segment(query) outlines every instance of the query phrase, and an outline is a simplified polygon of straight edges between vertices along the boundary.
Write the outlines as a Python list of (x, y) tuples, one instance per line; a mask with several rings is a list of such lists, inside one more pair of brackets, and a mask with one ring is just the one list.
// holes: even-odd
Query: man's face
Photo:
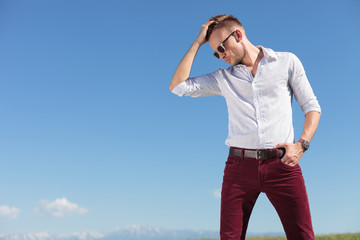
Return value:
[[(239, 39), (236, 30), (230, 37), (231, 32), (225, 29), (216, 29), (211, 35), (209, 41), (209, 43), (212, 49), (218, 54), (220, 59), (222, 59), (233, 66), (240, 63), (244, 56), (244, 53), (242, 45), (240, 41), (238, 41)], [(226, 50), (224, 52), (218, 51), (219, 46), (224, 47), (222, 48)], [(225, 38), (229, 37), (227, 40)], [(226, 40), (224, 43), (222, 41)]]

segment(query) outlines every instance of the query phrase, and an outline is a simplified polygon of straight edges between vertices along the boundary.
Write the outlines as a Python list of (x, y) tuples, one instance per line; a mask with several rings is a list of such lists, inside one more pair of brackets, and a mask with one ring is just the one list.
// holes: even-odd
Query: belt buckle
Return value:
[(256, 159), (259, 160), (266, 160), (266, 154), (261, 154), (265, 151), (264, 150), (258, 149), (256, 151)]

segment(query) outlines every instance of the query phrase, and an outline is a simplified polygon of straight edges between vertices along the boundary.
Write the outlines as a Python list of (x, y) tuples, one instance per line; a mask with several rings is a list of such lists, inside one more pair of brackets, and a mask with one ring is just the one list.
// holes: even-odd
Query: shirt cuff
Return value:
[(314, 99), (310, 101), (305, 104), (302, 108), (302, 109), (304, 113), (305, 116), (308, 112), (312, 111), (315, 111), (321, 113), (321, 109), (319, 104), (317, 100), (318, 99)]
[(186, 86), (187, 86), (185, 82), (186, 81), (182, 82), (175, 87), (172, 91), (172, 93), (173, 93), (181, 97), (182, 96), (186, 93), (188, 92), (188, 90)]

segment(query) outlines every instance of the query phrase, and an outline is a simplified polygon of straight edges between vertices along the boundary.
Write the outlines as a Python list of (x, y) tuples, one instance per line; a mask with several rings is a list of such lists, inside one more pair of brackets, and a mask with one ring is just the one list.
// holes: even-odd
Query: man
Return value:
[[(170, 84), (170, 90), (180, 96), (199, 96), (222, 95), (226, 100), (229, 116), (229, 133), (226, 143), (230, 148), (229, 155), (225, 166), (221, 197), (221, 221), (220, 232), (221, 240), (245, 239), (246, 232), (250, 215), (259, 193), (264, 192), (275, 208), (282, 222), (288, 240), (310, 240), (314, 239), (308, 200), (302, 173), (298, 164), (304, 152), (309, 148), (309, 144), (317, 128), (320, 117), (320, 107), (307, 78), (301, 62), (294, 54), (282, 52), (275, 52), (271, 49), (260, 46), (255, 46), (247, 39), (244, 28), (238, 19), (230, 15), (219, 15), (212, 18), (203, 25), (198, 36), (178, 66)], [(215, 51), (214, 55), (232, 65), (227, 69), (220, 69), (216, 71), (199, 77), (189, 78), (191, 67), (199, 47), (209, 41), (211, 48)], [(293, 94), (300, 105), (305, 115), (304, 127), (300, 140), (295, 142), (292, 121), (292, 109), (291, 105)]]

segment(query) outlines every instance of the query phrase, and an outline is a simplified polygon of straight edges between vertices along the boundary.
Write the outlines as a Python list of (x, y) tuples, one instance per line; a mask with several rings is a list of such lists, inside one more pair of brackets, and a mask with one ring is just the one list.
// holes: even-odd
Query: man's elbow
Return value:
[(170, 91), (174, 91), (173, 90), (176, 86), (180, 84), (178, 81), (174, 80), (172, 80), (169, 87)]

